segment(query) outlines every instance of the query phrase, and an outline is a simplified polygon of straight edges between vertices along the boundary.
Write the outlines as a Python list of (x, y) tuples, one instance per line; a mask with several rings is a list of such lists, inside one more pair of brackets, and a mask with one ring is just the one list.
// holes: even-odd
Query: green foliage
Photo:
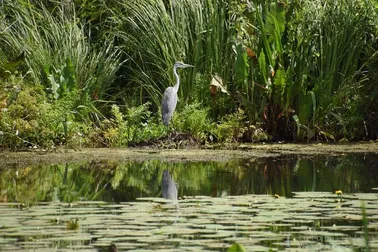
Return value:
[(45, 145), (46, 141), (49, 137), (49, 133), (45, 131), (40, 117), (41, 109), (40, 111), (41, 106), (45, 101), (43, 89), (39, 86), (33, 87), (28, 86), (23, 83), (23, 79), (19, 77), (11, 76), (9, 80), (1, 85), (0, 88), (2, 95), (2, 106), (0, 114), (0, 129), (1, 133), (0, 144), (3, 147), (10, 147), (16, 149), (25, 145)]
[(23, 52), (15, 58), (9, 61), (7, 58), (7, 56), (2, 50), (2, 48), (0, 48), (0, 79), (4, 79), (3, 80), (7, 79), (11, 75), (17, 72), (17, 68), (23, 63), (24, 63), (25, 57), (25, 52)]
[(246, 251), (243, 245), (236, 243), (235, 243), (229, 247), (227, 251), (228, 252), (244, 252)]
[(197, 103), (193, 103), (184, 107), (184, 109), (173, 117), (173, 124), (176, 129), (182, 132), (189, 133), (198, 140), (201, 141), (205, 140), (208, 132), (211, 132), (215, 126), (215, 124), (211, 122), (208, 116), (208, 110), (199, 107), (201, 106)]
[[(173, 123), (177, 130), (188, 133), (202, 142), (210, 135), (227, 142), (244, 140), (246, 133), (255, 131), (254, 125), (262, 125), (263, 136), (271, 135), (275, 139), (311, 140), (366, 139), (378, 137), (378, 120), (377, 61), (378, 11), (373, 0), (336, 0), (331, 5), (329, 0), (280, 1), (191, 0), (175, 1), (156, 0), (106, 1), (76, 1), (62, 2), (17, 0), (3, 2), (0, 13), (0, 88), (4, 91), (0, 94), (2, 146), (8, 147), (65, 145), (124, 146), (158, 138), (165, 134), (160, 119), (161, 98), (164, 90), (175, 83), (171, 68), (177, 59), (196, 66), (192, 70), (180, 71), (181, 83), (178, 93), (179, 102)], [(209, 91), (212, 76), (219, 76), (230, 95)], [(39, 94), (34, 98), (26, 97), (34, 92)], [(213, 121), (220, 121), (217, 126)]]
[(81, 92), (89, 95), (97, 100), (104, 99), (109, 91), (111, 85), (120, 66), (120, 51), (113, 46), (113, 37), (104, 38), (99, 45), (92, 45), (86, 34), (83, 25), (77, 22), (75, 15), (66, 13), (64, 8), (57, 6), (52, 13), (42, 3), (36, 3), (32, 5), (26, 4), (21, 1), (14, 1), (5, 3), (4, 9), (8, 18), (4, 20), (12, 25), (7, 31), (0, 35), (0, 40), (8, 50), (16, 52), (22, 51), (26, 51), (26, 66), (30, 72), (34, 82), (43, 84), (46, 88), (51, 90), (55, 97), (76, 88)]
[(248, 70), (249, 64), (248, 62), (246, 50), (244, 48), (241, 44), (239, 44), (236, 46), (236, 50), (237, 58), (235, 64), (235, 70), (236, 78), (236, 82), (242, 85), (243, 85), (246, 80), (247, 80), (248, 74)]
[[(248, 74), (252, 84), (250, 92), (243, 92), (242, 102), (246, 107), (249, 114), (256, 115), (253, 119), (258, 120), (260, 114), (264, 118), (266, 130), (274, 136), (287, 136), (293, 135), (295, 139), (311, 139), (315, 137), (334, 136), (361, 137), (362, 133), (355, 130), (363, 128), (357, 124), (363, 122), (364, 115), (360, 113), (355, 113), (357, 108), (365, 110), (368, 103), (361, 92), (372, 83), (367, 77), (367, 72), (363, 71), (372, 58), (376, 58), (373, 49), (375, 39), (371, 39), (371, 34), (376, 33), (371, 24), (375, 23), (376, 13), (371, 1), (360, 1), (356, 3), (346, 0), (337, 1), (332, 4), (326, 4), (325, 0), (284, 3), (280, 2), (264, 3), (254, 3), (252, 8), (246, 10), (242, 15), (246, 16), (252, 24), (256, 24), (257, 31), (252, 33), (247, 30), (239, 30), (247, 39), (243, 40), (243, 44), (251, 51), (250, 62), (256, 62), (255, 66), (251, 63)], [(257, 83), (262, 83), (266, 90), (261, 94), (261, 86)], [(362, 98), (366, 102), (358, 102)], [(250, 95), (254, 93), (259, 96)]]
[(69, 91), (73, 91), (76, 87), (76, 79), (74, 69), (72, 62), (68, 59), (67, 59), (61, 70), (59, 69), (54, 72), (56, 73), (49, 74), (48, 77), (51, 83), (51, 89), (53, 96), (55, 99), (59, 99), (59, 97), (63, 97), (66, 94), (71, 92)]
[[(114, 32), (121, 42), (121, 47), (130, 59), (126, 64), (128, 83), (127, 90), (120, 88), (125, 95), (136, 94), (131, 97), (139, 104), (146, 102), (146, 97), (152, 102), (152, 106), (157, 110), (160, 106), (161, 98), (165, 89), (174, 83), (172, 68), (175, 61), (180, 60), (195, 65), (194, 69), (180, 73), (181, 77), (181, 84), (178, 96), (184, 100), (184, 104), (191, 101), (208, 102), (209, 93), (203, 93), (197, 98), (195, 90), (208, 89), (208, 83), (203, 83), (204, 87), (198, 87), (199, 82), (194, 81), (195, 77), (198, 72), (206, 76), (216, 74), (221, 77), (229, 75), (232, 71), (233, 65), (231, 60), (232, 54), (232, 44), (229, 39), (234, 32), (227, 19), (228, 11), (228, 1), (208, 1), (204, 0), (167, 2), (162, 0), (154, 1), (141, 1), (133, 0), (120, 3), (119, 11), (111, 20), (112, 27), (118, 27)], [(127, 10), (125, 15), (123, 10)]]
[(238, 112), (224, 116), (213, 132), (220, 143), (221, 142), (238, 142), (242, 137), (244, 132), (247, 128), (244, 126), (246, 117), (244, 111), (240, 109), (239, 108)]
[(111, 111), (112, 113), (112, 118), (109, 120), (105, 120), (102, 124), (104, 142), (105, 142), (107, 146), (119, 147), (120, 146), (126, 146), (157, 138), (164, 134), (165, 128), (162, 124), (155, 122), (155, 119), (151, 117), (151, 112), (149, 109), (150, 104), (147, 103), (137, 107), (128, 108), (125, 115), (121, 112), (119, 107), (116, 105), (112, 105)]
[(24, 83), (24, 80), (19, 77), (11, 76), (8, 82), (5, 82), (0, 88), (3, 94), (2, 98), (3, 106), (0, 113), (0, 131), (2, 132), (0, 140), (0, 145), (4, 148), (12, 148), (14, 149), (26, 147), (52, 147), (63, 144), (73, 147), (85, 146), (87, 142), (85, 135), (91, 130), (92, 124), (88, 116), (89, 111), (77, 101), (86, 98), (81, 96), (76, 92), (72, 92), (68, 95), (52, 103), (47, 99), (42, 85), (32, 85), (29, 83)]

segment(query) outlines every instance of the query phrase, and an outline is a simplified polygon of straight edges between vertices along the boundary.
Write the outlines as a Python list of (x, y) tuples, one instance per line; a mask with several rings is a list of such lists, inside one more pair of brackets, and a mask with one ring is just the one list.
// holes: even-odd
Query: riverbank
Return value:
[(47, 163), (51, 164), (58, 163), (72, 163), (92, 161), (112, 160), (127, 161), (137, 161), (150, 160), (154, 159), (174, 162), (197, 161), (226, 161), (235, 158), (249, 158), (268, 157), (293, 154), (302, 155), (337, 155), (351, 153), (378, 153), (378, 142), (373, 142), (352, 143), (338, 144), (326, 144), (322, 143), (304, 144), (244, 144), (236, 146), (230, 146), (226, 149), (163, 149), (149, 148), (145, 149), (139, 148), (111, 148), (81, 149), (77, 150), (69, 149), (58, 149), (53, 152), (40, 151), (20, 152), (0, 152), (0, 168), (8, 168), (36, 164)]

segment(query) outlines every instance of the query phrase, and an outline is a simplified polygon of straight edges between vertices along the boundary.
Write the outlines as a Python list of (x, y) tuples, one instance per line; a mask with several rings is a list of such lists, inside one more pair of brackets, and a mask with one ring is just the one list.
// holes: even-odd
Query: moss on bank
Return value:
[(206, 149), (183, 149), (175, 150), (171, 149), (139, 148), (109, 148), (87, 149), (74, 150), (70, 149), (61, 149), (50, 153), (38, 151), (32, 152), (4, 152), (0, 153), (0, 168), (6, 168), (44, 163), (52, 163), (79, 162), (95, 160), (96, 161), (106, 160), (125, 161), (139, 161), (155, 159), (176, 162), (199, 161), (225, 161), (236, 158), (254, 158), (285, 155), (289, 154), (308, 155), (337, 155), (349, 153), (374, 153), (378, 154), (378, 142), (363, 142), (365, 143), (345, 144), (263, 144), (239, 145), (227, 150), (225, 149), (214, 150)]

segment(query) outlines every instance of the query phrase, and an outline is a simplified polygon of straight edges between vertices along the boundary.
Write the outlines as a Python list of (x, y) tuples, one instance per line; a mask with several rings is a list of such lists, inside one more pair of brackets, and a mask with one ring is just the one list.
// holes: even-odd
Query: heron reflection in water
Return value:
[(179, 208), (178, 203), (178, 198), (177, 196), (178, 192), (177, 187), (175, 183), (168, 170), (164, 170), (162, 178), (162, 182), (161, 187), (163, 198), (168, 199), (173, 201), (173, 204), (177, 207), (175, 208)]

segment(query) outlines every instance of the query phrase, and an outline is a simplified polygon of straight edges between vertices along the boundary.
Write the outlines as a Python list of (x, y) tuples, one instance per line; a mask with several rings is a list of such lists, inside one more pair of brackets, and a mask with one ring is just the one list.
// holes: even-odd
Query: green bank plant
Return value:
[(237, 112), (228, 114), (221, 118), (220, 122), (217, 126), (216, 130), (212, 131), (215, 135), (218, 142), (225, 142), (227, 143), (238, 142), (242, 139), (244, 131), (248, 128), (245, 127), (245, 122), (246, 116), (244, 111), (240, 109)]
[(77, 107), (77, 96), (73, 91), (70, 96), (66, 96), (51, 104), (45, 95), (45, 91), (42, 85), (33, 85), (29, 82), (25, 82), (25, 76), (24, 78), (11, 75), (9, 79), (1, 83), (0, 88), (2, 94), (1, 101), (2, 106), (0, 114), (0, 146), (3, 148), (18, 149), (22, 149), (26, 147), (39, 148), (49, 148), (61, 145), (67, 145), (71, 147), (87, 146), (88, 142), (86, 138), (87, 133), (91, 130), (91, 124), (76, 118), (80, 116), (80, 112), (72, 109)]
[[(45, 101), (43, 89), (40, 86), (39, 89), (34, 88), (34, 89), (24, 85), (22, 77), (16, 78), (15, 76), (11, 76), (11, 78), (7, 81), (2, 80), (0, 88), (1, 92), (1, 102), (2, 106), (0, 114), (0, 135), (1, 133), (0, 144), (3, 147), (10, 147), (13, 149), (17, 149), (26, 145), (33, 145), (44, 144), (44, 141), (49, 137), (49, 133), (43, 130), (39, 120), (40, 107), (39, 104)], [(34, 129), (37, 128), (41, 130), (40, 138)]]
[(91, 44), (83, 25), (79, 23), (74, 11), (74, 2), (66, 6), (57, 5), (49, 10), (40, 2), (33, 3), (21, 1), (17, 1), (4, 3), (5, 22), (9, 24), (8, 29), (0, 34), (1, 49), (11, 55), (18, 55), (21, 51), (25, 56), (24, 64), (18, 69), (28, 72), (29, 83), (36, 85), (42, 84), (51, 107), (45, 118), (47, 125), (52, 125), (51, 129), (56, 137), (55, 142), (61, 142), (68, 145), (74, 131), (79, 134), (75, 128), (86, 128), (86, 133), (93, 124), (98, 124), (103, 117), (100, 111), (104, 100), (109, 99), (110, 87), (121, 64), (121, 53), (113, 46), (112, 37), (105, 38), (99, 45)]
[[(256, 141), (266, 141), (268, 136), (264, 132), (252, 125), (248, 125), (246, 122), (246, 112), (241, 109), (234, 113), (231, 113), (222, 117), (216, 122), (210, 117), (210, 108), (202, 108), (200, 104), (196, 103), (189, 104), (191, 105), (186, 105), (182, 111), (176, 112), (173, 119), (173, 126), (174, 130), (188, 134), (194, 137), (198, 142), (203, 143), (207, 142), (210, 143), (236, 143), (245, 140), (249, 142)], [(243, 136), (248, 135), (248, 138)]]
[(208, 109), (201, 107), (199, 103), (194, 103), (185, 106), (182, 111), (175, 114), (173, 118), (173, 126), (177, 131), (186, 133), (192, 135), (197, 141), (201, 142), (205, 140), (209, 134), (213, 131), (216, 126), (211, 120), (208, 116)]
[[(175, 83), (171, 68), (177, 59), (195, 65), (193, 69), (180, 71), (181, 83), (178, 95), (179, 101), (173, 123), (177, 130), (191, 134), (201, 141), (211, 136), (220, 141), (232, 142), (241, 140), (259, 124), (276, 140), (327, 140), (373, 138), (378, 135), (378, 122), (376, 81), (377, 53), (377, 9), (373, 0), (257, 1), (214, 0), (150, 1), (78, 1), (62, 2), (17, 0), (4, 2), (0, 11), (0, 82), (4, 91), (0, 96), (9, 102), (2, 113), (2, 144), (10, 146), (12, 141), (16, 142), (15, 146), (28, 145), (27, 141), (40, 145), (63, 144), (72, 145), (93, 144), (97, 146), (125, 146), (160, 137), (166, 131), (159, 121), (162, 94), (167, 87)], [(220, 77), (229, 94), (215, 93), (209, 87), (214, 75)], [(33, 135), (41, 126), (26, 127), (32, 119), (45, 126), (45, 132), (39, 137)], [(17, 112), (28, 106), (39, 112), (27, 116)], [(14, 99), (38, 92), (36, 98)], [(263, 139), (271, 139), (264, 134)]]
[(153, 118), (150, 110), (149, 109), (150, 103), (146, 103), (137, 107), (127, 108), (125, 114), (121, 111), (120, 107), (116, 105), (112, 105), (111, 110), (112, 115), (110, 119), (105, 120), (101, 125), (102, 132), (103, 144), (112, 147), (129, 146), (161, 137), (165, 132), (165, 127), (160, 122)]
[[(354, 1), (340, 0), (331, 5), (322, 5), (322, 1), (307, 1), (301, 13), (306, 21), (307, 26), (302, 26), (309, 34), (305, 37), (311, 38), (301, 44), (303, 48), (308, 50), (309, 63), (305, 64), (305, 72), (301, 73), (307, 77), (302, 85), (302, 91), (297, 100), (296, 108), (300, 123), (310, 126), (314, 130), (318, 127), (318, 132), (330, 137), (343, 135), (352, 138), (356, 132), (351, 131), (351, 127), (361, 127), (357, 121), (364, 121), (360, 113), (354, 113), (355, 119), (350, 120), (348, 111), (354, 110), (363, 97), (361, 91), (363, 87), (371, 85), (364, 71), (372, 51), (369, 52), (373, 41), (368, 38), (372, 31), (371, 22), (374, 15), (372, 1)], [(348, 127), (346, 121), (353, 122)], [(305, 33), (297, 28), (297, 32)], [(306, 108), (301, 111), (302, 107)]]

